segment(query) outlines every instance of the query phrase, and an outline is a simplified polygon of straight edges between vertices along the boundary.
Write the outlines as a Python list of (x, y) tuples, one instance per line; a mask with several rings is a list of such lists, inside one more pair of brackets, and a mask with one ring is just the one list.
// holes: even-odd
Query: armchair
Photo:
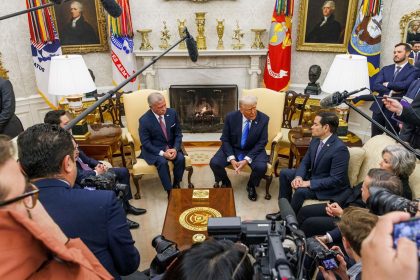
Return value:
[[(277, 160), (280, 140), (282, 136), (281, 127), (283, 119), (283, 114), (285, 98), (285, 92), (278, 92), (265, 88), (257, 88), (255, 89), (244, 89), (242, 94), (245, 96), (250, 95), (256, 96), (258, 98), (257, 109), (270, 117), (268, 128), (268, 137), (269, 141), (266, 146), (266, 151), (269, 156), (269, 161), (267, 164), (267, 170), (264, 178), (266, 181), (266, 192), (265, 199), (269, 200), (271, 197), (269, 190), (273, 177), (274, 171), (274, 166)], [(248, 165), (244, 170), (244, 172), (252, 172)], [(230, 164), (228, 168), (233, 169)]]
[[(140, 155), (141, 149), (141, 144), (138, 132), (139, 130), (139, 119), (149, 108), (147, 101), (147, 97), (151, 93), (158, 90), (146, 89), (137, 91), (124, 95), (124, 106), (127, 124), (127, 127), (124, 134), (124, 140), (128, 142), (131, 147), (132, 173), (134, 183), (137, 191), (134, 198), (139, 199), (141, 198), (139, 182), (143, 175), (150, 174), (158, 174), (156, 167), (153, 165), (148, 165), (144, 159), (136, 158)], [(191, 178), (193, 171), (190, 158), (182, 145), (182, 150), (185, 157), (185, 169), (188, 173), (188, 188), (194, 188), (194, 186), (191, 182)], [(169, 107), (169, 101), (167, 91), (157, 91), (164, 95), (164, 96)], [(171, 170), (174, 168), (171, 162), (169, 165)]]

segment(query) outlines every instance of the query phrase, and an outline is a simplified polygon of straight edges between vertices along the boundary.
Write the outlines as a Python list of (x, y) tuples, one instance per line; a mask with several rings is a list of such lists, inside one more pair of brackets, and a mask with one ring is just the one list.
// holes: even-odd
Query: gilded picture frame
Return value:
[[(71, 53), (73, 54), (78, 53), (101, 52), (105, 52), (109, 50), (109, 46), (107, 38), (107, 22), (104, 10), (99, 0), (79, 0), (75, 1), (67, 1), (59, 5), (56, 5), (50, 8), (60, 40), (63, 54)], [(76, 23), (73, 23), (73, 17), (77, 17)], [(74, 10), (81, 10), (78, 12)]]
[(9, 71), (5, 69), (2, 63), (2, 55), (0, 52), (0, 77), (4, 79), (9, 79), (8, 74), (7, 74)]
[[(354, 24), (355, 18), (357, 11), (357, 0), (344, 0), (336, 1), (314, 0), (301, 0), (299, 11), (299, 24), (296, 48), (299, 51), (328, 52), (333, 52), (342, 53), (347, 52), (347, 46)], [(328, 2), (334, 2), (336, 8), (331, 10), (325, 17), (323, 6), (330, 7), (331, 3), (325, 4)]]
[(401, 38), (401, 42), (410, 43), (414, 41), (420, 41), (420, 10), (417, 10), (412, 12), (401, 17), (400, 22)]

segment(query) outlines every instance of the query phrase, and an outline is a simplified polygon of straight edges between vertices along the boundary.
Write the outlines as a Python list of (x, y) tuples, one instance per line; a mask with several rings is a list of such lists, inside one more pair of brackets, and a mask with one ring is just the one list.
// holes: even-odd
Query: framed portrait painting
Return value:
[(106, 17), (102, 5), (100, 4), (100, 0), (76, 0), (74, 1), (67, 1), (59, 5), (52, 6), (52, 13), (60, 40), (63, 53), (83, 53), (108, 51), (109, 48), (107, 38)]
[(357, 0), (301, 0), (299, 15), (299, 23), (298, 38), (296, 48), (297, 50), (308, 51), (331, 52), (346, 52), (348, 43), (352, 30), (357, 9)]
[(403, 16), (400, 21), (400, 26), (402, 38), (402, 42), (407, 42), (405, 43), (413, 44), (413, 42), (420, 42), (420, 10), (419, 10), (412, 12)]

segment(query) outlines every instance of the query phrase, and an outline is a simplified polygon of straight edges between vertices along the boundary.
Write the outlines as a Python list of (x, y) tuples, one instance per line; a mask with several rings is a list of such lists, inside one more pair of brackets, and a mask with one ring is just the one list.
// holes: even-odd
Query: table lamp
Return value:
[[(51, 60), (49, 76), (48, 93), (52, 95), (63, 96), (67, 99), (69, 106), (69, 110), (73, 115), (73, 117), (79, 115), (83, 110), (83, 106), (82, 102), (83, 94), (96, 90), (96, 87), (93, 81), (86, 65), (81, 55), (63, 55), (59, 56), (53, 56)], [(72, 129), (73, 136), (77, 139), (86, 139), (90, 134), (88, 130), (87, 122), (83, 119), (75, 125)]]
[[(329, 70), (322, 86), (322, 91), (330, 94), (335, 92), (352, 91), (365, 87), (370, 89), (369, 82), (368, 66), (366, 56), (346, 54), (335, 55), (334, 60)], [(342, 139), (346, 139), (348, 131), (348, 125), (345, 119), (348, 114), (348, 105), (343, 104), (336, 107), (336, 110), (340, 118), (339, 129), (338, 127), (337, 135)], [(359, 94), (369, 94), (368, 89)]]

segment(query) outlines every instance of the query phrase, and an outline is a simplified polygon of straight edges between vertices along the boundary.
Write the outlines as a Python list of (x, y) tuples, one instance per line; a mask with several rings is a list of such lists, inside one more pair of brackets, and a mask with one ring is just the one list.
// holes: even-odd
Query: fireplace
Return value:
[(238, 106), (238, 87), (235, 85), (173, 85), (169, 87), (170, 105), (176, 110), (179, 116), (183, 132), (192, 133), (218, 133), (222, 132), (225, 117), (227, 113), (237, 110)]

